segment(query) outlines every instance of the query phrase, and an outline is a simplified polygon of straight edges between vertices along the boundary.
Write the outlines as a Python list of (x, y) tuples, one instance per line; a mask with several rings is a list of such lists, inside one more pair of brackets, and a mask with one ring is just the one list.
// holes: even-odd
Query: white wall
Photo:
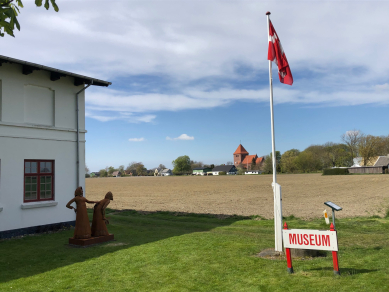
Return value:
[[(76, 185), (76, 100), (75, 93), (80, 90), (82, 86), (73, 86), (73, 77), (63, 77), (56, 81), (50, 81), (50, 72), (36, 71), (28, 75), (22, 75), (22, 65), (4, 63), (0, 68), (0, 78), (1, 86), (0, 101), (2, 101), (0, 108), (0, 157), (1, 165), (0, 210), (0, 231), (75, 220), (75, 211), (66, 208), (66, 203), (73, 198)], [(55, 161), (54, 201), (59, 203), (55, 206), (26, 209), (21, 208), (23, 203), (24, 159), (46, 159)], [(33, 112), (26, 111), (26, 87), (33, 88), (36, 100), (47, 99), (53, 94), (53, 102), (42, 107), (47, 112), (51, 107), (54, 111), (41, 119), (34, 117)], [(79, 98), (80, 112), (80, 184), (85, 189), (84, 171), (85, 167), (85, 104), (84, 93), (80, 93)], [(39, 95), (40, 90), (44, 95)]]

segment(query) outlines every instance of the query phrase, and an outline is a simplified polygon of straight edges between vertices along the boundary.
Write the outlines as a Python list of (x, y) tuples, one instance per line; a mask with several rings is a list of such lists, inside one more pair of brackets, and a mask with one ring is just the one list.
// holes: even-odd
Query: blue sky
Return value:
[(274, 87), (276, 148), (282, 152), (294, 148), (302, 150), (311, 145), (329, 142), (340, 142), (340, 135), (349, 130), (357, 129), (372, 135), (388, 135), (389, 83), (389, 20), (387, 16), (389, 1), (201, 1), (191, 0), (169, 1), (114, 1), (66, 0), (57, 0), (61, 12), (34, 7), (34, 1), (25, 1), (20, 17), (21, 31), (13, 38), (5, 36), (0, 54), (110, 81), (114, 84), (108, 88), (89, 88), (86, 94), (86, 162), (92, 172), (108, 166), (128, 165), (132, 161), (142, 161), (148, 169), (162, 163), (171, 168), (171, 161), (182, 155), (188, 155), (191, 159), (211, 164), (227, 163), (240, 142), (252, 154), (265, 155), (271, 152), (271, 144), (267, 48), (266, 11), (271, 11), (271, 19), (283, 45), (294, 79), (293, 87), (279, 83), (277, 73), (273, 66)]

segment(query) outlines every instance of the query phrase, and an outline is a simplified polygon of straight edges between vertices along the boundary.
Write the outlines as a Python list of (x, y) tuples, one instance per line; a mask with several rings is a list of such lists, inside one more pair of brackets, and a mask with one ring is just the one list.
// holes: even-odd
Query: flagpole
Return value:
[[(273, 61), (269, 60), (269, 75), (270, 97), (271, 124), (272, 148), (272, 155), (273, 177), (273, 182), (272, 184), (274, 196), (274, 215), (275, 237), (275, 251), (282, 251), (282, 219), (281, 190), (281, 186), (277, 184), (276, 169), (276, 160), (275, 141), (274, 122), (273, 99), (273, 93), (272, 70), (272, 62)], [(269, 36), (269, 18), (270, 12), (267, 12), (267, 21), (268, 41), (270, 41)]]

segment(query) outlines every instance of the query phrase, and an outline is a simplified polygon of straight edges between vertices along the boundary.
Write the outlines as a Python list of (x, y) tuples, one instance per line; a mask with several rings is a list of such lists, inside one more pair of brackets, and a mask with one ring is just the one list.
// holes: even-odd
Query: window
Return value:
[(24, 160), (24, 202), (44, 201), (49, 200), (54, 200), (54, 160)]

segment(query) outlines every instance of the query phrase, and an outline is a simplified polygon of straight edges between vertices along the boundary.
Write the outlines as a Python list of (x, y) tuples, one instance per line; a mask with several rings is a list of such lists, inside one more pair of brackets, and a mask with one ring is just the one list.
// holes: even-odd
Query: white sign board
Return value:
[(287, 248), (302, 249), (321, 250), (338, 251), (337, 235), (336, 231), (320, 230), (294, 229), (283, 229), (283, 237), (284, 247)]

